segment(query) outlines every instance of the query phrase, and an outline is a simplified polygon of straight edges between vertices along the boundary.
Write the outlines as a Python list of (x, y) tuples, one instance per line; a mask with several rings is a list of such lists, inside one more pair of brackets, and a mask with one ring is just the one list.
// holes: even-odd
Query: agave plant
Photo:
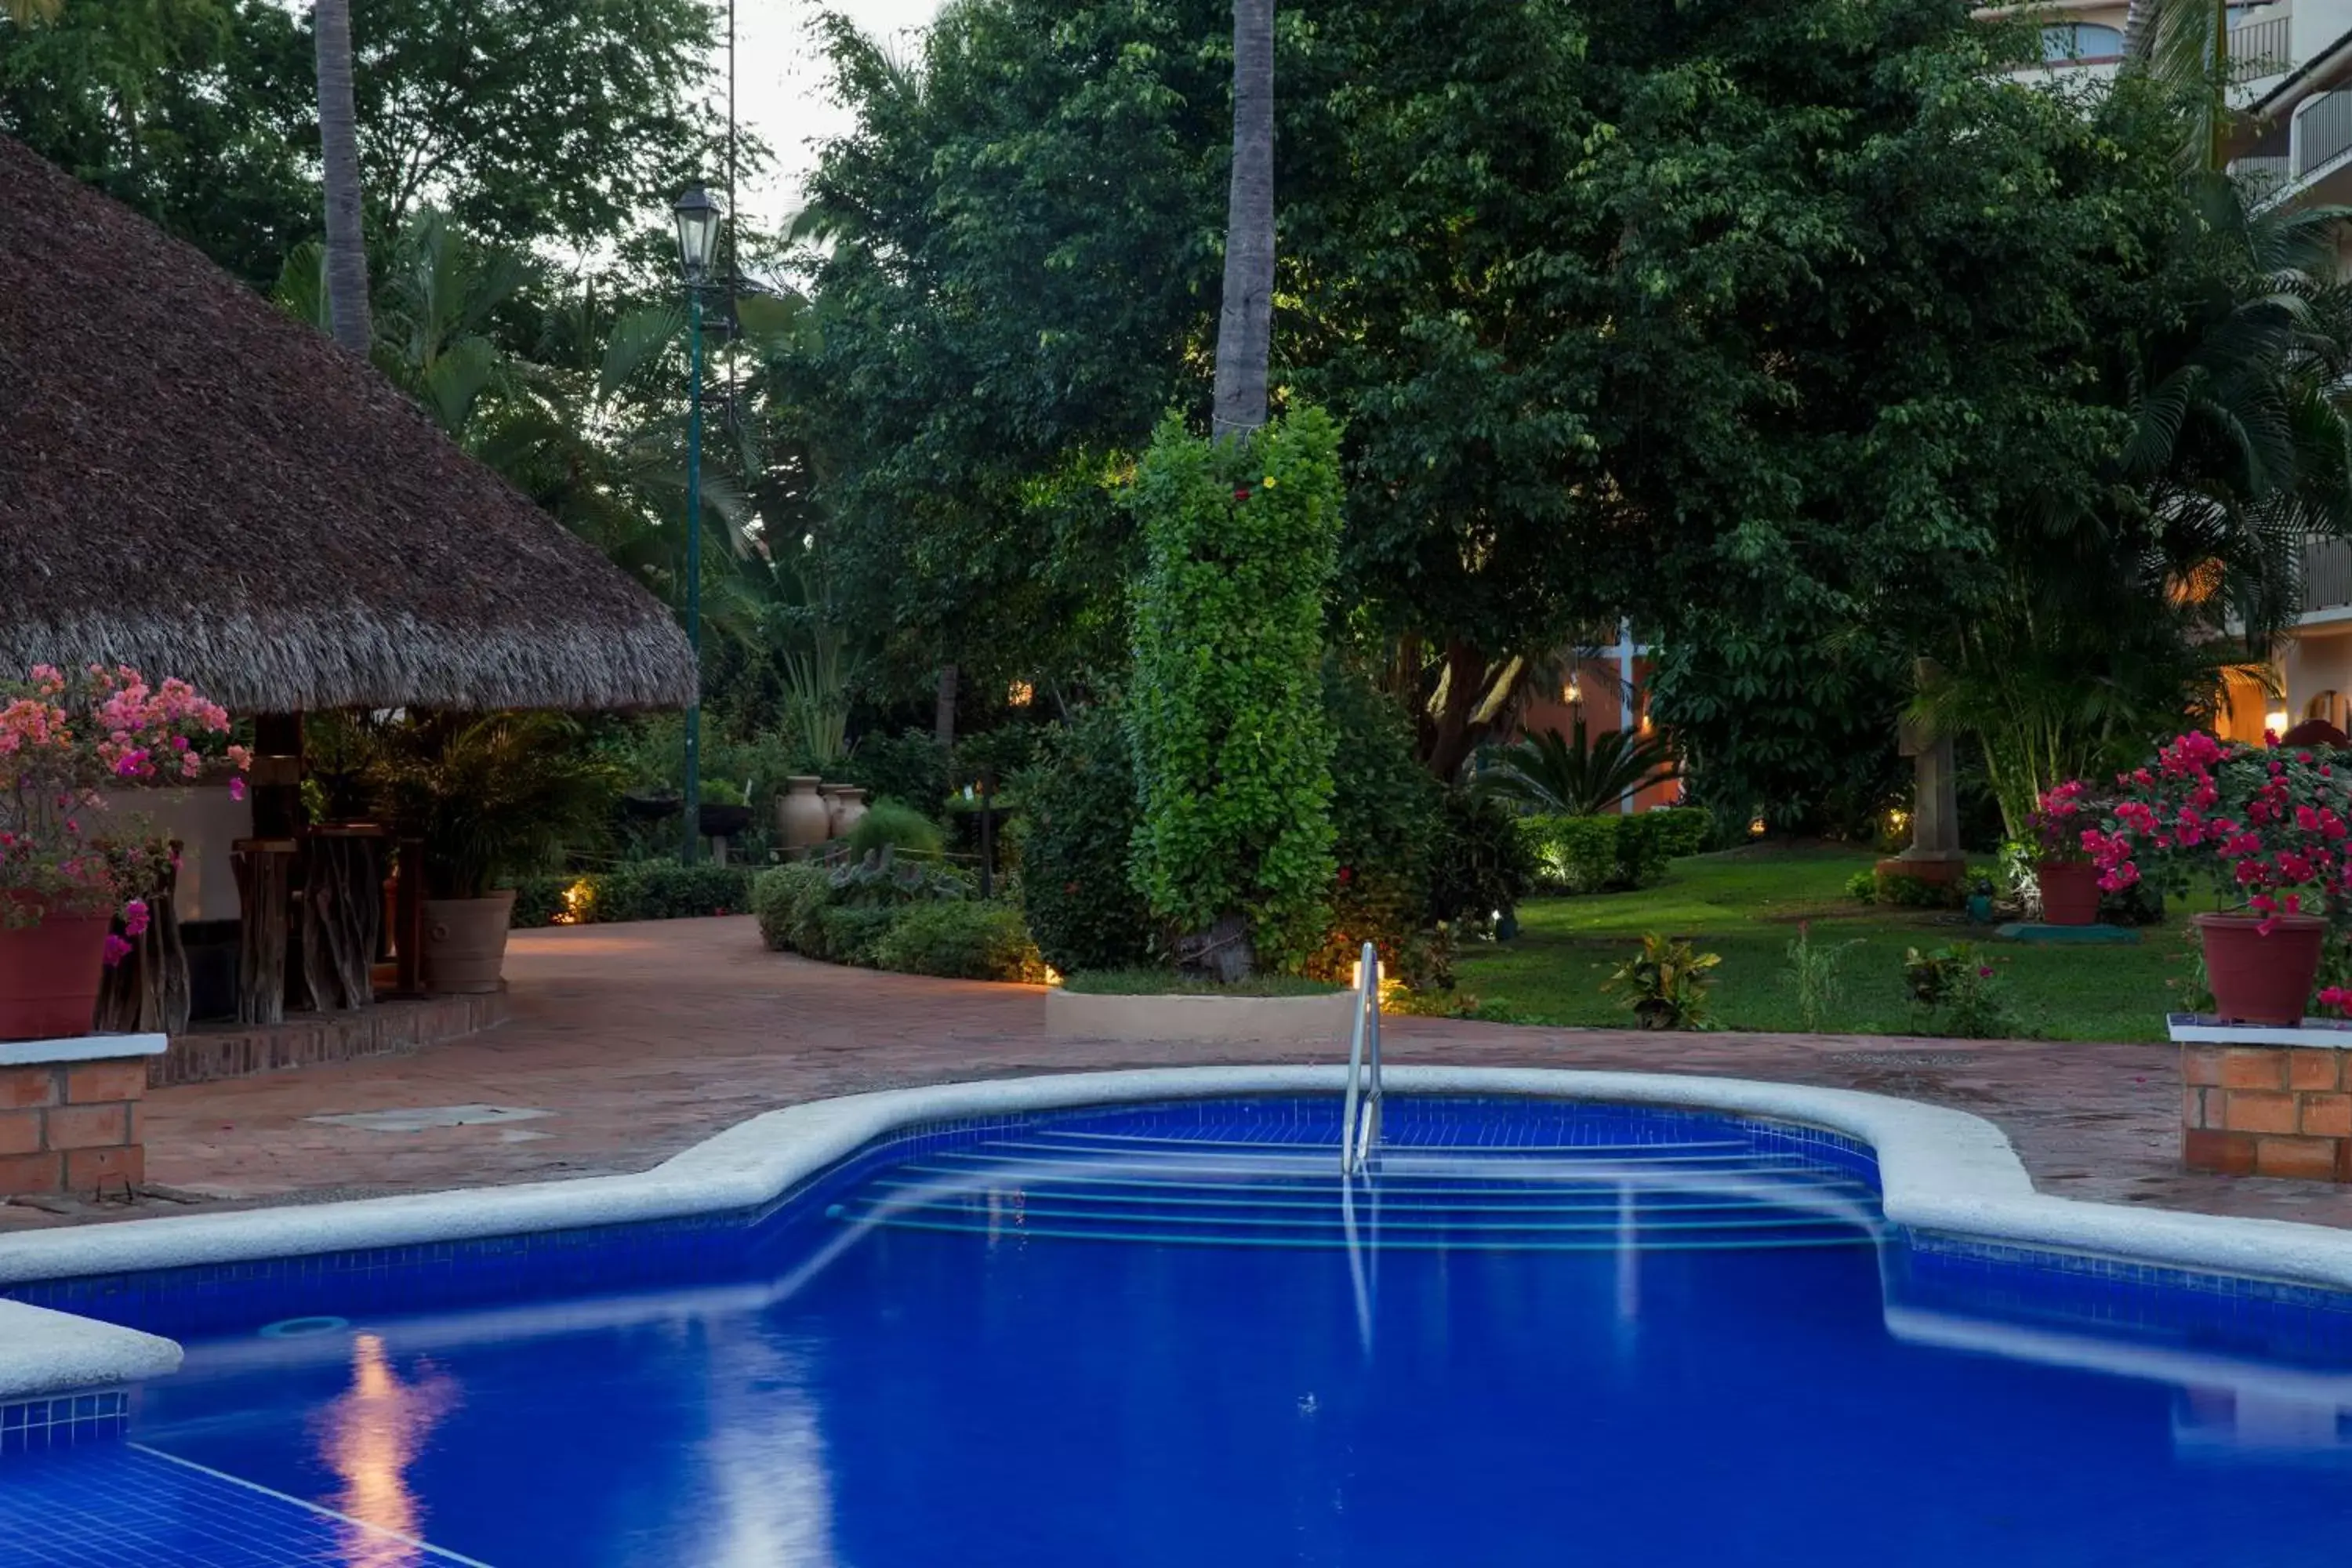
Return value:
[(1555, 730), (1534, 732), (1499, 753), (1496, 765), (1478, 777), (1480, 790), (1540, 812), (1586, 816), (1615, 812), (1622, 799), (1669, 776), (1673, 766), (1673, 752), (1663, 737), (1612, 730), (1589, 738), (1586, 725), (1579, 720), (1567, 738)]

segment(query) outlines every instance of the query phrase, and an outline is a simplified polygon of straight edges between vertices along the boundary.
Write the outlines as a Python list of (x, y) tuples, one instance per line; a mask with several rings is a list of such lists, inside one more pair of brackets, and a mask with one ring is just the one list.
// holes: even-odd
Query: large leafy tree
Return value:
[(269, 0), (76, 0), (43, 24), (0, 26), (0, 129), (212, 255), (215, 260), (257, 287), (273, 279), (288, 249), (318, 228), (320, 216), (308, 145), (316, 133), (310, 47), (292, 13)]

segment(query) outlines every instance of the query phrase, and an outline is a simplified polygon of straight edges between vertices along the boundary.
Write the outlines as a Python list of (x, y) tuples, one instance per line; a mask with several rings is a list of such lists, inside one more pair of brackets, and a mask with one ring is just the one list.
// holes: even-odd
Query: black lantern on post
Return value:
[(710, 276), (717, 254), (723, 209), (698, 184), (681, 195), (674, 205), (681, 262), (689, 310), (690, 405), (688, 432), (688, 491), (687, 632), (698, 666), (696, 703), (687, 710), (685, 731), (685, 787), (682, 861), (689, 864), (697, 859), (701, 832), (699, 788), (699, 617), (701, 533), (699, 492), (701, 432), (702, 288)]

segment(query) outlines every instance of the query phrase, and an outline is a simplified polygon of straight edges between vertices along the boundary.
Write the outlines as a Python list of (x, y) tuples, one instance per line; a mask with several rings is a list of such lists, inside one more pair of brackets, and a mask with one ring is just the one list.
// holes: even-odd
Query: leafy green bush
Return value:
[(814, 942), (801, 950), (806, 955), (829, 962), (877, 968), (879, 945), (906, 912), (902, 905), (874, 904), (870, 905), (828, 905), (820, 911), (814, 923)]
[(1872, 868), (1855, 871), (1847, 880), (1844, 889), (1847, 896), (1865, 904), (1876, 902), (1878, 896), (1876, 873)]
[(2021, 1030), (1993, 965), (1980, 958), (1970, 942), (1955, 942), (1924, 952), (1915, 948), (1906, 949), (1902, 964), (1906, 987), (1915, 1005), (1914, 1031), (1963, 1038), (2013, 1037)]
[(1674, 762), (1672, 750), (1663, 735), (1612, 730), (1590, 737), (1584, 721), (1578, 720), (1568, 737), (1554, 730), (1538, 731), (1491, 753), (1494, 765), (1477, 778), (1475, 787), (1538, 812), (1562, 816), (1603, 816), (1616, 812), (1620, 801), (1669, 776)]
[(1124, 718), (1115, 705), (1103, 704), (1083, 710), (1069, 725), (1048, 731), (1040, 748), (1039, 761), (1014, 781), (1024, 805), (1020, 839), (1023, 900), (1031, 930), (1045, 962), (1066, 974), (1092, 969), (1120, 969), (1142, 963), (1150, 950), (1150, 916), (1127, 871), (1139, 815)]
[(1044, 963), (1017, 907), (1002, 901), (956, 900), (909, 906), (874, 946), (875, 962), (886, 970), (942, 977), (1010, 982), (1042, 980)]
[(1710, 972), (1722, 962), (1718, 953), (1696, 953), (1689, 941), (1653, 933), (1643, 936), (1641, 952), (1619, 966), (1603, 985), (1603, 991), (1619, 995), (1643, 1029), (1707, 1029), (1708, 994), (1714, 984)]
[(1320, 409), (1302, 408), (1244, 438), (1213, 443), (1192, 437), (1175, 416), (1161, 425), (1140, 464), (1132, 500), (1148, 556), (1134, 603), (1135, 674), (1126, 704), (1140, 807), (1131, 874), (1153, 915), (1177, 932), (1200, 933), (1238, 916), (1257, 959), (1276, 969), (1296, 968), (1313, 953), (1328, 929), (1327, 896), (1333, 884), (1331, 740), (1318, 682), (1326, 593), (1336, 566), (1341, 493), (1336, 424)]
[(1623, 819), (1615, 816), (1536, 816), (1521, 819), (1523, 831), (1536, 857), (1541, 879), (1547, 886), (1571, 894), (1595, 893), (1621, 887), (1619, 828)]
[(1520, 820), (1502, 803), (1459, 788), (1444, 791), (1428, 867), (1430, 918), (1449, 926), (1486, 921), (1495, 910), (1512, 910), (1534, 887), (1538, 873), (1536, 858), (1520, 828)]
[(1431, 967), (1415, 957), (1416, 941), (1433, 921), (1429, 910), (1429, 859), (1443, 833), (1443, 788), (1415, 757), (1411, 725), (1401, 707), (1365, 679), (1331, 660), (1324, 673), (1324, 707), (1336, 740), (1332, 759), (1335, 880), (1329, 898), (1330, 921), (1321, 946), (1302, 968), (1308, 974), (1345, 978), (1366, 941), (1372, 941), (1391, 973)]
[(1078, 994), (1154, 995), (1171, 994), (1272, 997), (1327, 995), (1345, 987), (1331, 981), (1301, 976), (1261, 974), (1230, 984), (1170, 968), (1132, 968), (1086, 972), (1066, 976), (1065, 990)]
[(751, 904), (755, 868), (740, 865), (650, 863), (593, 873), (542, 875), (518, 879), (511, 924), (518, 929), (560, 924), (599, 923), (712, 916), (743, 912)]
[(1905, 908), (1948, 909), (1958, 907), (1963, 896), (1960, 885), (1896, 873), (1875, 873), (1875, 900)]
[(896, 736), (870, 734), (861, 737), (849, 757), (834, 764), (830, 771), (845, 781), (866, 787), (876, 804), (887, 800), (899, 802), (923, 812), (935, 812), (951, 790), (950, 752), (929, 731), (910, 728)]
[(1704, 852), (1710, 840), (1715, 824), (1711, 812), (1694, 806), (1658, 807), (1639, 814), (1639, 820), (1648, 825), (1656, 837), (1656, 847), (1662, 858), (1668, 861)]
[(794, 863), (761, 872), (751, 886), (751, 906), (767, 946), (776, 951), (803, 951), (806, 944), (816, 941), (815, 918), (828, 903), (832, 889), (830, 872), (825, 867), (810, 863)]
[(1536, 816), (1521, 819), (1544, 881), (1574, 894), (1625, 890), (1655, 884), (1672, 859), (1697, 851), (1706, 840), (1710, 824), (1707, 813), (1689, 808), (1664, 808), (1635, 814), (1580, 816)]
[(936, 822), (912, 806), (892, 799), (876, 801), (854, 826), (845, 839), (851, 853), (860, 857), (885, 847), (937, 857), (944, 847), (944, 833)]

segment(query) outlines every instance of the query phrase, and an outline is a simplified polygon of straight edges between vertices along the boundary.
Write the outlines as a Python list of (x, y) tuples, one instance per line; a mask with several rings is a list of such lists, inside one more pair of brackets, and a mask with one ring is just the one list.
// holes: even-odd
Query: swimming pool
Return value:
[(0, 1469), (0, 1564), (131, 1562), (756, 1565), (1622, 1563), (2185, 1564), (2335, 1552), (2352, 1508), (2352, 1305), (2336, 1293), (2137, 1268), (1917, 1234), (1883, 1213), (1878, 1155), (1853, 1135), (1698, 1110), (1393, 1094), (1377, 1174), (1341, 1183), (1337, 1097), (1287, 1095), (967, 1117), (893, 1132), (762, 1212), (605, 1228), (552, 1246), (454, 1245), (396, 1267), (254, 1267), (141, 1281), (99, 1278), (15, 1293), (105, 1313), (186, 1341), (184, 1369), (140, 1390), (129, 1444)]

